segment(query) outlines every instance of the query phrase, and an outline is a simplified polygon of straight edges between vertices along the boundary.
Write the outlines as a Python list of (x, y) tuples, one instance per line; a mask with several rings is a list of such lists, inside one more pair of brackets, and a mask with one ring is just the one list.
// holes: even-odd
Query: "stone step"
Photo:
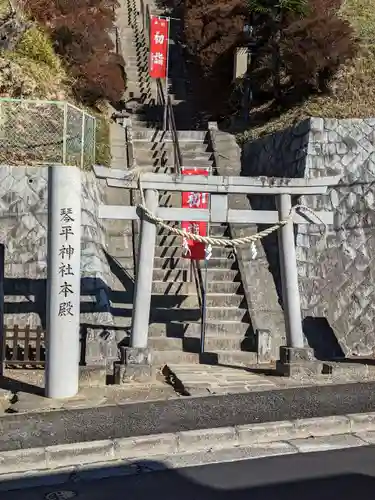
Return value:
[[(165, 337), (175, 337), (179, 338), (200, 335), (201, 329), (201, 320), (194, 322), (172, 321), (167, 321), (163, 323), (150, 323), (149, 328), (149, 336), (154, 337), (158, 336)], [(222, 320), (224, 321), (206, 321), (205, 333), (208, 338), (208, 336), (215, 337), (238, 336), (240, 338), (253, 335), (253, 331), (251, 325), (247, 323), (240, 323)]]
[[(175, 338), (167, 337), (150, 337), (149, 339), (150, 347), (159, 351), (182, 351), (186, 352), (199, 353), (201, 341), (200, 336), (194, 337)], [(255, 346), (254, 337), (250, 338), (250, 337), (241, 338), (237, 337), (221, 337), (223, 338), (206, 337), (204, 344), (205, 351), (213, 352), (218, 351), (246, 351), (255, 350)]]
[(227, 224), (220, 225), (210, 224), (209, 230), (209, 234), (216, 237), (222, 237), (229, 238), (230, 236), (229, 229)]
[(167, 235), (163, 234), (161, 235), (157, 235), (156, 240), (156, 242), (157, 246), (164, 247), (174, 246), (182, 248), (182, 239), (180, 236), (174, 235)]
[(196, 288), (195, 283), (191, 282), (173, 282), (167, 283), (169, 282), (158, 281), (154, 280), (152, 284), (152, 293), (157, 294), (162, 294), (170, 296), (178, 295), (180, 294), (185, 295), (196, 294)]
[(165, 270), (174, 269), (186, 269), (190, 267), (190, 260), (185, 258), (169, 258), (155, 257), (154, 260), (154, 268), (157, 269), (167, 269)]
[[(157, 230), (157, 236), (166, 235), (170, 234), (169, 230), (162, 228), (163, 227), (158, 227)], [(177, 221), (165, 221), (170, 227), (174, 228), (178, 228), (180, 227), (179, 224), (181, 224)], [(162, 202), (163, 202), (165, 197), (162, 194), (159, 198), (159, 205), (162, 206)]]
[(230, 270), (212, 269), (208, 269), (207, 272), (207, 279), (210, 281), (240, 281), (240, 275), (239, 271), (235, 270)]
[(197, 290), (195, 288), (195, 293), (187, 295), (182, 293), (169, 295), (170, 294), (153, 294), (152, 296), (151, 303), (153, 308), (162, 310), (166, 309), (171, 310), (184, 310), (190, 308), (193, 310), (199, 309), (199, 306)]
[[(144, 167), (153, 166), (156, 172), (164, 173), (160, 168), (168, 167), (172, 170), (174, 166), (174, 159), (170, 158), (162, 161), (157, 158), (147, 158), (143, 159), (137, 159), (136, 161), (138, 166)], [(213, 169), (213, 164), (210, 160), (202, 159), (183, 159), (183, 167), (187, 168), (191, 168), (208, 169), (209, 171)], [(171, 172), (164, 172), (169, 173)]]
[(206, 293), (208, 294), (210, 293), (235, 294), (236, 292), (241, 293), (243, 292), (242, 283), (240, 282), (231, 282), (221, 281), (217, 282), (213, 281), (208, 281), (205, 285)]
[(176, 269), (165, 270), (163, 269), (154, 269), (153, 274), (153, 280), (157, 281), (170, 282), (185, 282), (189, 281), (189, 274), (188, 270)]
[(119, 315), (113, 315), (113, 319), (114, 325), (118, 328), (124, 329), (124, 330), (130, 334), (131, 325), (132, 321), (132, 315), (130, 311), (129, 315), (123, 315), (125, 314)]
[(236, 260), (235, 259), (215, 258), (210, 258), (210, 259), (204, 262), (202, 262), (201, 267), (203, 272), (206, 268), (209, 269), (219, 269), (234, 270), (238, 270), (238, 265)]
[(201, 311), (199, 307), (193, 308), (163, 308), (161, 307), (152, 309), (150, 313), (150, 322), (155, 323), (163, 323), (176, 321), (187, 322), (195, 322), (201, 320)]
[(206, 302), (205, 300), (206, 307), (240, 307), (243, 309), (247, 309), (247, 303), (245, 298), (243, 294), (231, 294), (223, 292), (221, 293), (216, 293), (214, 294), (210, 293), (206, 293)]
[[(133, 135), (133, 139), (135, 143), (139, 140), (143, 141), (148, 140), (155, 140), (161, 137), (166, 141), (173, 141), (172, 136), (170, 132), (165, 132), (154, 129), (147, 129), (140, 131), (135, 131)], [(178, 137), (182, 142), (195, 141), (193, 142), (202, 141), (206, 140), (207, 133), (206, 131), (184, 130), (178, 130)]]
[(178, 364), (189, 363), (196, 364), (200, 363), (229, 365), (242, 366), (251, 366), (255, 364), (257, 360), (257, 356), (255, 352), (237, 352), (217, 351), (212, 353), (207, 351), (202, 355), (193, 353), (189, 353), (181, 351), (153, 351), (153, 364), (161, 366), (165, 364)]
[[(153, 156), (158, 155), (173, 157), (174, 151), (174, 146), (172, 142), (168, 141), (164, 142), (165, 141), (153, 140), (152, 142), (148, 141), (135, 141), (135, 151), (136, 157), (143, 155)], [(202, 158), (207, 158), (209, 159), (213, 157), (213, 153), (208, 150), (208, 145), (201, 141), (196, 141), (182, 142), (181, 140), (181, 153), (185, 156), (189, 157), (194, 154)]]
[(153, 366), (159, 366), (161, 367), (166, 364), (173, 363), (178, 363), (199, 364), (200, 360), (199, 354), (180, 351), (152, 351), (152, 362)]
[[(239, 281), (241, 280), (240, 274), (238, 270), (216, 269), (207, 269), (207, 281), (226, 281), (228, 282)], [(166, 269), (154, 268), (154, 275), (153, 273), (154, 280), (167, 281), (169, 277), (174, 282), (176, 277), (183, 277), (182, 281), (186, 281), (189, 270), (187, 269)], [(185, 260), (189, 263), (189, 258)]]
[(222, 320), (236, 322), (243, 322), (248, 323), (249, 320), (247, 308), (242, 309), (237, 307), (206, 307), (206, 317), (207, 321), (214, 320), (219, 321), (217, 320)]

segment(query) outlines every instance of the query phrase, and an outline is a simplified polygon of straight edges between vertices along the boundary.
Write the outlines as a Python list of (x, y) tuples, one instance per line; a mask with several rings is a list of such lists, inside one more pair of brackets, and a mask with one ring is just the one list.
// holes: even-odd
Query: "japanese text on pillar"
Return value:
[(59, 290), (59, 294), (61, 298), (58, 315), (61, 317), (74, 316), (73, 305), (70, 298), (74, 292), (72, 286), (69, 282), (71, 276), (74, 276), (74, 272), (72, 267), (71, 260), (74, 254), (75, 250), (70, 244), (71, 236), (74, 236), (73, 227), (74, 220), (72, 208), (62, 208), (60, 212), (60, 235), (63, 241), (59, 251), (60, 262), (59, 263), (59, 275), (60, 279)]

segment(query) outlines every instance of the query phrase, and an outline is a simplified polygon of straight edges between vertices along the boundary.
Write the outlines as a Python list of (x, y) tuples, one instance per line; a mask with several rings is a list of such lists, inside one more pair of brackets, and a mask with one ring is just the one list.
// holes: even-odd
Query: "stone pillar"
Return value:
[(51, 166), (48, 172), (48, 244), (47, 267), (47, 329), (46, 333), (47, 351), (45, 379), (46, 377), (46, 396), (52, 398), (68, 398), (77, 394), (79, 383), (79, 370), (80, 348), (79, 344), (80, 310), (81, 211), (81, 172), (78, 168), (71, 166)]
[[(281, 227), (279, 234), (280, 268), (281, 273), (283, 305), (285, 321), (287, 344), (291, 347), (303, 348), (304, 346), (299, 288), (298, 287), (298, 276), (294, 235), (294, 225), (292, 219), (288, 223)], [(290, 215), (292, 207), (290, 194), (281, 194), (279, 197), (279, 216), (280, 220), (286, 220)]]
[[(148, 347), (148, 334), (151, 300), (156, 234), (156, 225), (143, 216), (141, 224), (141, 228), (139, 252), (137, 266), (137, 271), (133, 309), (131, 336), (131, 344), (130, 348), (123, 348), (120, 363), (115, 366), (114, 378), (116, 383), (126, 382), (128, 380), (143, 380), (148, 378), (152, 375), (151, 356)], [(147, 208), (152, 212), (156, 211), (158, 204), (158, 191), (148, 189), (145, 193), (145, 199)]]
[[(279, 230), (280, 273), (281, 277), (283, 305), (286, 333), (287, 346), (280, 347), (280, 359), (277, 363), (277, 369), (283, 375), (295, 376), (317, 374), (322, 367), (316, 362), (313, 350), (305, 347), (302, 325), (302, 320), (299, 289), (298, 282), (298, 274), (295, 245), (294, 226), (293, 221), (291, 220)], [(279, 219), (284, 220), (290, 216), (292, 207), (291, 198), (291, 194), (281, 194), (278, 201)]]

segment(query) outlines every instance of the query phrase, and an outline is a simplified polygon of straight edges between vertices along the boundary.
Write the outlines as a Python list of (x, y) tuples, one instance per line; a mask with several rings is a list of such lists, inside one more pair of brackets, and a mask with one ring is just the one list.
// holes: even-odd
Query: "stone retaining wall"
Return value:
[[(47, 237), (48, 167), (24, 167), (0, 166), (0, 243), (5, 246), (4, 293), (4, 313), (5, 324), (9, 326), (16, 324), (23, 326), (27, 324), (32, 326), (45, 325), (47, 250)], [(81, 265), (81, 324), (86, 325), (85, 330), (87, 337), (86, 360), (89, 364), (101, 363), (106, 358), (117, 358), (117, 346), (110, 329), (113, 324), (109, 299), (109, 292), (112, 285), (112, 277), (106, 257), (106, 235), (102, 222), (98, 217), (98, 208), (104, 198), (104, 187), (91, 172), (82, 172), (82, 234)]]
[[(369, 356), (375, 353), (375, 246), (375, 119), (350, 119), (342, 120), (311, 118), (292, 128), (246, 144), (243, 149), (242, 174), (255, 176), (260, 175), (290, 177), (314, 177), (331, 175), (333, 169), (341, 174), (340, 184), (330, 189), (327, 195), (302, 197), (300, 201), (315, 210), (334, 210), (334, 226), (330, 227), (326, 247), (319, 248), (319, 225), (299, 225), (296, 229), (297, 255), (305, 333), (309, 343), (319, 357), (346, 356)], [(279, 280), (278, 268), (277, 241), (272, 238), (265, 242), (265, 248), (277, 284)], [(270, 208), (265, 198), (261, 197), (252, 201), (253, 208)]]

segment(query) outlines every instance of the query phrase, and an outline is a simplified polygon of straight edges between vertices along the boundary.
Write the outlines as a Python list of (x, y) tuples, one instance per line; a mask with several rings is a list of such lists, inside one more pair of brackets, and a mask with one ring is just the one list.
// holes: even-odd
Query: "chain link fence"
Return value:
[(96, 123), (95, 118), (84, 111), (64, 101), (46, 101), (4, 98), (0, 98), (0, 164), (16, 165), (61, 164), (78, 166), (85, 169), (95, 163), (95, 145)]

